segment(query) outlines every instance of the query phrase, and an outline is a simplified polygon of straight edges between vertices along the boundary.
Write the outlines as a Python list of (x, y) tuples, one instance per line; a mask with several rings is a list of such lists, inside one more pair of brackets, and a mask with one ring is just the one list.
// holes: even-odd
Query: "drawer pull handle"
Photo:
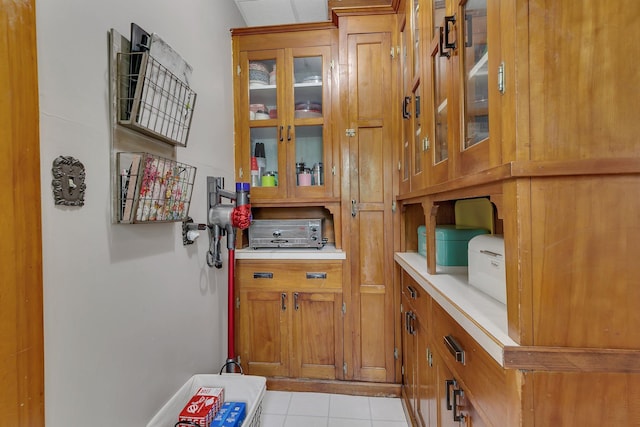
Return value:
[(286, 311), (286, 304), (287, 294), (283, 292), (282, 294), (281, 292), (281, 309), (282, 311)]
[(299, 310), (299, 306), (298, 302), (299, 294), (298, 292), (294, 292), (294, 308), (297, 312)]
[(456, 422), (464, 421), (465, 415), (460, 412), (458, 412), (458, 408), (459, 404), (458, 399), (464, 397), (464, 393), (462, 389), (457, 388), (453, 392), (453, 420)]
[(446, 406), (447, 410), (452, 410), (453, 408), (451, 401), (451, 387), (457, 387), (457, 384), (455, 379), (447, 379), (446, 381), (445, 379), (446, 399)]
[(273, 273), (271, 272), (254, 272), (253, 274), (253, 278), (256, 279), (273, 279)]
[(409, 323), (410, 327), (409, 332), (410, 335), (416, 335), (415, 322), (417, 319), (417, 318), (416, 314), (412, 311), (411, 310), (409, 318)]
[(444, 336), (444, 341), (450, 353), (454, 356), (455, 360), (459, 362), (464, 365), (465, 363), (465, 355), (464, 351), (458, 342), (450, 335)]
[(411, 299), (414, 299), (414, 301), (417, 297), (417, 292), (412, 286), (408, 285), (407, 284), (407, 289), (410, 294)]
[(326, 279), (327, 277), (327, 273), (325, 272), (307, 272), (306, 274), (306, 278), (309, 279)]
[(494, 257), (502, 257), (502, 254), (501, 254), (487, 250), (480, 250), (480, 253)]
[(275, 238), (277, 239), (273, 239), (269, 242), (276, 244), (282, 244), (290, 242), (288, 241), (290, 240), (279, 238)]

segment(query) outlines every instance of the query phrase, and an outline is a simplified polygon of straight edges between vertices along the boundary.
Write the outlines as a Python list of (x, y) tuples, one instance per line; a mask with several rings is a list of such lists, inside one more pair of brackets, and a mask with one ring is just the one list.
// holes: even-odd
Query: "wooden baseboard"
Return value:
[(365, 396), (378, 397), (401, 397), (401, 384), (385, 383), (358, 382), (333, 380), (297, 379), (291, 378), (267, 377), (267, 390), (278, 391), (315, 392)]

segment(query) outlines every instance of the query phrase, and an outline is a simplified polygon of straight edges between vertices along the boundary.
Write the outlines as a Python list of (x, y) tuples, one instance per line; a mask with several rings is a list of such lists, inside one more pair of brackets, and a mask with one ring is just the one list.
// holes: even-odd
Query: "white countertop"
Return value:
[(290, 260), (302, 259), (319, 260), (341, 260), (346, 259), (346, 253), (340, 249), (336, 249), (334, 245), (325, 245), (322, 249), (310, 248), (261, 248), (257, 249), (247, 248), (240, 249), (235, 251), (235, 259), (250, 259), (257, 260), (264, 259), (271, 260), (283, 259)]
[(394, 259), (419, 285), (481, 345), (500, 365), (504, 366), (503, 350), (504, 346), (518, 346), (508, 335), (507, 309), (505, 305), (472, 287), (468, 284), (467, 267), (443, 267), (437, 266), (437, 274), (432, 275), (427, 272), (426, 259), (418, 253), (413, 252), (395, 253)]

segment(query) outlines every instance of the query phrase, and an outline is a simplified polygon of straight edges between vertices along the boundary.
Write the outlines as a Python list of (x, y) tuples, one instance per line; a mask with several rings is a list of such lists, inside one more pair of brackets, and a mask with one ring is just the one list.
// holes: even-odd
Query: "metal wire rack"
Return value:
[(118, 77), (117, 90), (118, 122), (122, 125), (136, 130), (147, 135), (173, 145), (186, 147), (196, 100), (196, 93), (184, 82), (146, 52), (133, 52), (129, 53), (119, 52), (117, 56), (117, 73)]
[(168, 222), (182, 221), (188, 218), (190, 204), (196, 172), (196, 167), (148, 153), (142, 152), (118, 152), (117, 157), (118, 168), (121, 172), (119, 187), (120, 202), (119, 217), (119, 223)]

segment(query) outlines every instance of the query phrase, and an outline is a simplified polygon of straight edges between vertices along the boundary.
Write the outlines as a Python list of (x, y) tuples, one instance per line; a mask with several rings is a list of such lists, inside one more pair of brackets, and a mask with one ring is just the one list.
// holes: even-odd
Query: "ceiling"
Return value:
[(258, 26), (288, 24), (299, 23), (329, 21), (328, 0), (234, 0), (248, 27)]

